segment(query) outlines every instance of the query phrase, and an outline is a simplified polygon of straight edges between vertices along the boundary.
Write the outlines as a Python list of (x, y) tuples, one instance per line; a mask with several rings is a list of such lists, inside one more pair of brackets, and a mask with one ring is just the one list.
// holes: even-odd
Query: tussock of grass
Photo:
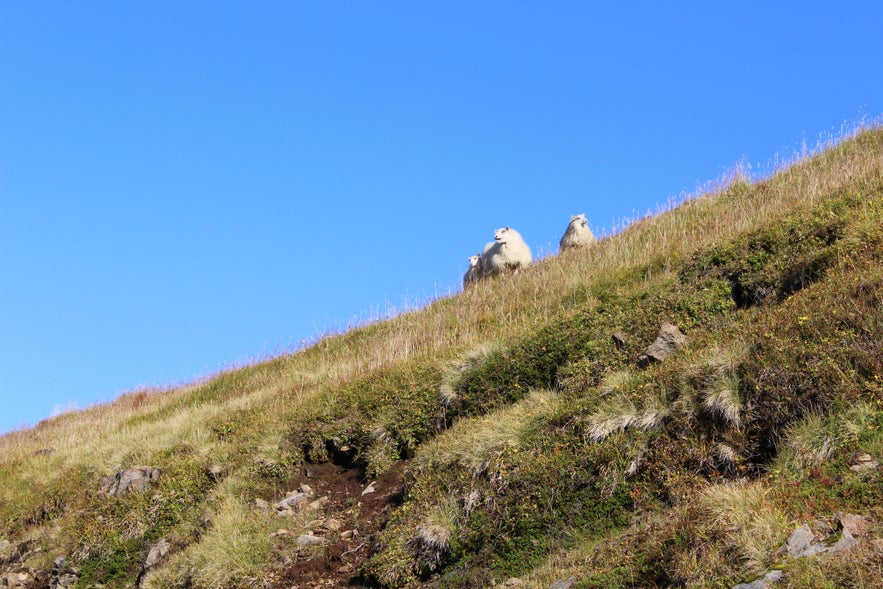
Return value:
[(786, 515), (769, 500), (770, 489), (760, 482), (751, 483), (737, 482), (710, 486), (701, 493), (700, 501), (709, 512), (712, 525), (724, 533), (727, 545), (737, 552), (749, 571), (759, 574), (767, 570), (775, 559), (774, 553), (790, 532), (790, 523)]
[(527, 398), (499, 412), (486, 416), (459, 420), (451, 429), (425, 444), (414, 463), (414, 467), (418, 472), (437, 468), (442, 465), (460, 464), (476, 474), (485, 471), (489, 466), (495, 453), (505, 448), (518, 446), (525, 429), (532, 421), (542, 415), (552, 413), (557, 403), (557, 398), (554, 392), (537, 390), (530, 393)]
[(585, 428), (585, 437), (594, 442), (599, 442), (613, 434), (631, 428), (646, 431), (658, 428), (669, 413), (669, 409), (660, 397), (654, 396), (644, 399), (638, 405), (630, 395), (621, 395), (600, 401), (596, 410), (586, 419)]

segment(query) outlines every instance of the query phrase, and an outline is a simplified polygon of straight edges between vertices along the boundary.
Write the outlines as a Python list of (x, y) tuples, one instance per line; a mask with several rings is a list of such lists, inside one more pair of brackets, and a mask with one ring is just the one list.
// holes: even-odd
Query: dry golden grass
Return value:
[(791, 528), (791, 524), (785, 514), (768, 499), (770, 490), (762, 481), (719, 484), (707, 487), (700, 496), (700, 503), (707, 509), (711, 525), (723, 533), (727, 540), (723, 549), (736, 551), (749, 570), (758, 574), (767, 570), (775, 559), (775, 550), (783, 543)]
[(414, 467), (416, 471), (435, 469), (442, 465), (457, 463), (476, 473), (486, 470), (492, 461), (493, 455), (504, 447), (513, 447), (518, 446), (523, 429), (539, 416), (551, 414), (554, 410), (557, 402), (557, 396), (549, 391), (532, 391), (527, 398), (502, 410), (486, 416), (459, 420), (452, 428), (434, 438), (421, 447), (421, 451), (415, 459)]

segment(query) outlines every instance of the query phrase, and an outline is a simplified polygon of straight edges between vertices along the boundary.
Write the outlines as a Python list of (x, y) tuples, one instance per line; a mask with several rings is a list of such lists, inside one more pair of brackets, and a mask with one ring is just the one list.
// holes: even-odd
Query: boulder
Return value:
[(305, 534), (297, 537), (297, 543), (298, 547), (302, 548), (318, 544), (321, 544), (325, 542), (324, 538), (320, 537), (310, 534)]
[(277, 516), (285, 516), (292, 515), (295, 511), (299, 511), (303, 509), (309, 501), (315, 497), (315, 493), (311, 487), (303, 483), (298, 489), (287, 494), (287, 496), (276, 504)]
[(147, 466), (135, 466), (118, 472), (113, 475), (107, 477), (103, 477), (100, 482), (99, 491), (106, 495), (120, 497), (132, 492), (137, 493), (143, 493), (153, 483), (159, 479), (161, 472), (158, 468)]
[(163, 538), (158, 541), (154, 546), (152, 546), (143, 565), (144, 570), (148, 570), (154, 567), (161, 562), (163, 558), (167, 555), (171, 548), (171, 546), (167, 540)]
[(669, 356), (672, 352), (686, 343), (687, 337), (673, 324), (666, 322), (661, 325), (659, 333), (656, 339), (638, 359), (638, 364), (643, 367), (655, 362), (660, 362)]

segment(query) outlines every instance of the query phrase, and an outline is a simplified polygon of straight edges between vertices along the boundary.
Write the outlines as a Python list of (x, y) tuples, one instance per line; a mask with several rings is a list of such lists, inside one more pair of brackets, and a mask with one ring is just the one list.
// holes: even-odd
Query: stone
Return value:
[(277, 511), (290, 513), (295, 509), (299, 510), (303, 508), (304, 504), (313, 498), (316, 495), (312, 488), (305, 484), (302, 484), (297, 491), (291, 492), (275, 506)]
[(255, 507), (257, 510), (266, 512), (270, 510), (270, 504), (265, 500), (257, 497), (254, 501)]
[(507, 579), (504, 583), (504, 586), (509, 587), (519, 586), (523, 584), (523, 581), (519, 578), (515, 577)]
[(612, 335), (612, 339), (615, 345), (619, 349), (623, 349), (626, 345), (628, 341), (628, 337), (625, 333), (621, 332), (617, 332)]
[(310, 534), (305, 534), (297, 537), (297, 543), (298, 547), (302, 548), (318, 544), (324, 543), (324, 538), (320, 537)]
[(659, 333), (656, 339), (638, 359), (638, 364), (644, 367), (654, 362), (661, 362), (670, 355), (673, 351), (682, 346), (687, 342), (687, 337), (673, 324), (666, 322), (661, 325)]
[(340, 530), (343, 524), (340, 520), (333, 518), (329, 518), (324, 522), (323, 526), (326, 530), (331, 531), (336, 531)]
[(778, 570), (774, 570), (768, 572), (762, 577), (750, 583), (744, 583), (733, 586), (733, 589), (767, 589), (770, 585), (770, 584), (778, 581), (782, 579), (784, 575), (782, 571)]
[(319, 510), (323, 508), (329, 501), (329, 496), (324, 496), (310, 503), (307, 507), (311, 510)]
[(570, 589), (576, 582), (575, 578), (572, 577), (567, 579), (559, 580), (550, 585), (550, 589)]
[(55, 587), (65, 588), (72, 587), (76, 585), (79, 579), (78, 575), (71, 573), (66, 573), (57, 577), (54, 581)]
[(372, 482), (362, 491), (361, 496), (364, 496), (368, 494), (375, 493), (376, 491), (375, 486), (376, 482)]
[(835, 513), (835, 517), (838, 521), (841, 529), (845, 532), (849, 532), (854, 537), (862, 537), (868, 532), (869, 526), (869, 521), (863, 516), (840, 512)]
[(118, 472), (113, 475), (107, 477), (103, 477), (100, 482), (99, 491), (104, 494), (112, 496), (121, 497), (131, 492), (140, 493), (144, 492), (153, 483), (160, 478), (161, 473), (160, 469), (148, 466), (136, 466)]
[(848, 530), (844, 529), (841, 538), (827, 550), (831, 553), (837, 553), (849, 550), (860, 543)]
[(852, 455), (850, 461), (850, 470), (857, 472), (861, 472), (867, 470), (874, 470), (878, 468), (879, 464), (867, 453), (859, 451)]
[(144, 563), (143, 568), (147, 570), (157, 565), (167, 555), (171, 548), (171, 546), (167, 540), (163, 538), (158, 541), (154, 546), (152, 546)]
[(814, 535), (808, 524), (803, 524), (791, 534), (779, 552), (795, 558), (807, 556), (813, 545)]

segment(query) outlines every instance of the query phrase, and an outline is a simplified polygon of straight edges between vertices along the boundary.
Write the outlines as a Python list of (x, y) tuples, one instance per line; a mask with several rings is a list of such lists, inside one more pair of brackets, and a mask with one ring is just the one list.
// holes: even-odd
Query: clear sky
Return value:
[(517, 227), (536, 253), (552, 253), (571, 215), (585, 212), (595, 233), (602, 233), (724, 173), (741, 159), (757, 168), (853, 121), (883, 114), (883, 4), (876, 2), (773, 2), (355, 1), (341, 2), (165, 0), (152, 2), (0, 0), (0, 431), (33, 424), (65, 408), (87, 406), (138, 388), (182, 383), (285, 350), (348, 323), (458, 290), (468, 257), (492, 239), (494, 227)]

